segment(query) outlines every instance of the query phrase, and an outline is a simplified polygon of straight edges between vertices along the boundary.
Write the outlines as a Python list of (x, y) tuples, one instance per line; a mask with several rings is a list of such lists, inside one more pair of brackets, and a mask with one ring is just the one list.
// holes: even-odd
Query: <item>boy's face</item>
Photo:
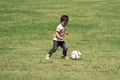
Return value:
[(67, 25), (68, 21), (64, 20), (65, 21), (61, 21), (62, 26), (66, 27), (65, 26)]

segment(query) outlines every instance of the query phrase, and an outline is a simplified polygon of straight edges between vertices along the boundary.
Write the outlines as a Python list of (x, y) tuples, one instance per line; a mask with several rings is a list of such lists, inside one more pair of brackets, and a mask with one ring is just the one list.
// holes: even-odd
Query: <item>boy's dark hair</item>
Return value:
[(61, 18), (61, 22), (64, 21), (68, 21), (69, 19), (70, 18), (66, 15), (62, 15)]

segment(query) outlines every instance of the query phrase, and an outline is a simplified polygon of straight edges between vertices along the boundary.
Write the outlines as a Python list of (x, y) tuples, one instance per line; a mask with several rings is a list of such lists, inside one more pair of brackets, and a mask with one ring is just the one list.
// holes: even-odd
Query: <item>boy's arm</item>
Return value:
[(64, 38), (60, 36), (58, 32), (56, 30), (56, 36), (58, 39), (63, 40)]

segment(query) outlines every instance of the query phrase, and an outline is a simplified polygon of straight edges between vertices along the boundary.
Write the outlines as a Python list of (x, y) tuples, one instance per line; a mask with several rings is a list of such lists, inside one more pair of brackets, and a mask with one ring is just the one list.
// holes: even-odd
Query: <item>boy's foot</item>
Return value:
[(69, 59), (69, 57), (65, 56), (60, 57), (64, 59)]
[(50, 59), (49, 55), (48, 53), (45, 57), (46, 60)]
[(65, 56), (64, 60), (65, 59), (69, 59), (69, 57)]

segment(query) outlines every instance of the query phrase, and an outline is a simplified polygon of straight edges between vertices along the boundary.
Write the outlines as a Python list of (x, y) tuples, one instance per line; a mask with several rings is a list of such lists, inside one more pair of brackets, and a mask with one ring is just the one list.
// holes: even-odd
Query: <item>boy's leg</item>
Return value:
[(59, 46), (61, 46), (63, 50), (62, 55), (63, 57), (67, 56), (67, 51), (68, 49), (65, 42), (64, 42)]
[(50, 57), (51, 57), (53, 53), (57, 50), (58, 46), (59, 46), (58, 41), (53, 41), (53, 48), (48, 52), (49, 56)]

